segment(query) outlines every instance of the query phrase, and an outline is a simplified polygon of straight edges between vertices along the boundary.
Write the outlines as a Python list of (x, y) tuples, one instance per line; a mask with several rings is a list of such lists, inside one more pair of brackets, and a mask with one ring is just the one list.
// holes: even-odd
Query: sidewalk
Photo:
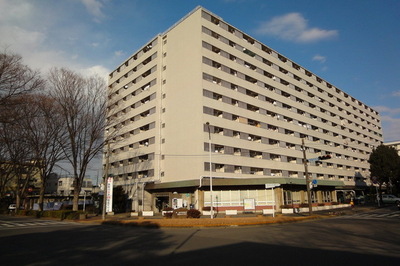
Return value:
[(102, 220), (102, 216), (89, 216), (88, 219), (77, 221), (83, 223), (114, 225), (141, 227), (149, 227), (153, 228), (168, 227), (176, 228), (181, 227), (221, 227), (244, 226), (269, 224), (297, 222), (316, 219), (322, 219), (342, 215), (346, 215), (369, 211), (378, 208), (375, 206), (357, 205), (353, 208), (347, 208), (314, 212), (310, 217), (308, 213), (290, 214), (278, 214), (274, 217), (271, 215), (266, 216), (254, 214), (240, 214), (226, 218), (224, 214), (218, 214), (216, 218), (212, 219), (209, 217), (202, 217), (198, 219), (182, 218), (176, 218), (168, 219), (161, 216), (161, 215), (149, 217), (131, 217), (126, 213), (118, 214), (111, 216), (106, 216), (105, 222)]

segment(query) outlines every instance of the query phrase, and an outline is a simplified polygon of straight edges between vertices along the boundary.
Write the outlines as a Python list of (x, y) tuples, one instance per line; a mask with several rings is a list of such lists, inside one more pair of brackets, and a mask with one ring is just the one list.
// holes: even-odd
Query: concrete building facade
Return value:
[[(201, 7), (196, 8), (165, 32), (158, 35), (133, 54), (109, 75), (109, 119), (113, 121), (106, 134), (114, 134), (110, 149), (104, 159), (104, 164), (109, 161), (109, 173), (114, 176), (114, 185), (122, 185), (132, 201), (132, 211), (148, 210), (159, 211), (167, 205), (177, 207), (191, 205), (199, 209), (210, 206), (211, 202), (221, 210), (234, 209), (241, 211), (248, 209), (260, 210), (274, 206), (277, 210), (286, 205), (299, 205), (308, 203), (304, 170), (302, 140), (306, 151), (309, 175), (314, 184), (311, 194), (314, 205), (333, 204), (341, 200), (342, 192), (368, 186), (369, 166), (367, 161), (372, 148), (382, 143), (382, 132), (379, 114), (368, 106), (274, 50)], [(329, 154), (332, 159), (319, 161), (315, 158)], [(266, 188), (266, 184), (280, 184), (276, 189)]]
[(400, 155), (400, 141), (393, 141), (391, 142), (385, 142), (384, 145), (395, 148), (399, 155)]
[[(66, 176), (62, 177), (54, 173), (53, 172), (47, 181), (45, 193), (48, 194), (56, 196), (73, 196), (74, 188), (74, 177), (68, 177)], [(81, 192), (80, 194), (84, 195), (86, 192), (88, 196), (92, 193), (93, 189), (93, 183), (91, 179), (89, 178), (84, 178), (82, 185)]]

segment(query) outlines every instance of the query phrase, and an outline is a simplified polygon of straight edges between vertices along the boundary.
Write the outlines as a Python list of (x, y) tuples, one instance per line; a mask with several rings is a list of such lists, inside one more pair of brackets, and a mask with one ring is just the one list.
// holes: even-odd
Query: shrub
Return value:
[(191, 209), (187, 211), (187, 218), (200, 218), (201, 214), (201, 212), (199, 210), (195, 209)]
[(302, 203), (298, 206), (304, 208), (309, 206), (308, 203)]
[(43, 212), (42, 211), (32, 210), (18, 210), (17, 213), (19, 215), (28, 216), (32, 216), (38, 218), (40, 218), (41, 217)]
[(325, 203), (318, 203), (318, 206), (325, 206)]
[(27, 210), (19, 210), (16, 214), (27, 216), (32, 216), (37, 218), (44, 217), (57, 218), (61, 220), (67, 219), (70, 220), (74, 220), (79, 219), (79, 215), (85, 212), (80, 211), (65, 210), (53, 211), (47, 211)]
[(174, 209), (170, 207), (166, 207), (163, 209), (164, 213), (164, 217), (168, 218), (172, 218), (173, 214), (173, 211)]
[(166, 212), (165, 214), (164, 212), (164, 217), (168, 218), (172, 218), (173, 214), (173, 212)]

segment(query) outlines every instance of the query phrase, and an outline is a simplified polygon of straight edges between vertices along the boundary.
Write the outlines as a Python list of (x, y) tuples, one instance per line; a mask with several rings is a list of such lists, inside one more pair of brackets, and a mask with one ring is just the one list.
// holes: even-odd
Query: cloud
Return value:
[(115, 51), (114, 54), (115, 56), (119, 57), (125, 54), (124, 53), (122, 50), (117, 50), (119, 51)]
[(400, 108), (392, 108), (384, 106), (374, 106), (373, 108), (378, 111), (381, 115), (382, 126), (383, 128), (383, 133), (385, 142), (399, 140), (400, 138)]
[(104, 78), (107, 83), (108, 81), (108, 75), (110, 72), (111, 71), (103, 66), (99, 65), (94, 65), (96, 66), (92, 66), (85, 69), (81, 69), (81, 71), (79, 71), (85, 75), (97, 75), (100, 77)]
[(81, 0), (83, 5), (84, 5), (89, 13), (94, 17), (94, 21), (96, 22), (100, 22), (105, 16), (102, 10), (103, 6), (103, 1), (99, 0)]
[(322, 63), (326, 62), (326, 57), (324, 56), (319, 55), (315, 55), (312, 59), (313, 61), (317, 61)]
[[(6, 50), (21, 55), (25, 64), (36, 70), (40, 70), (44, 74), (53, 67), (66, 67), (75, 71), (81, 71), (88, 74), (95, 73), (104, 78), (108, 70), (100, 63), (107, 61), (107, 58), (92, 58), (93, 51), (103, 52), (104, 46), (104, 40), (108, 40), (102, 32), (96, 31), (92, 31), (87, 25), (85, 20), (76, 19), (73, 14), (72, 10), (82, 9), (82, 2), (71, 2), (75, 5), (61, 1), (57, 1), (51, 8), (52, 12), (49, 16), (48, 10), (39, 4), (32, 4), (30, 0), (21, 0), (17, 1), (9, 0), (0, 0), (0, 47), (0, 51)], [(103, 5), (98, 1), (86, 1), (86, 7), (92, 7), (92, 14), (102, 17), (101, 9)], [(61, 21), (67, 21), (70, 23), (58, 23)], [(89, 46), (90, 51), (86, 50)]]
[(400, 97), (400, 91), (396, 91), (392, 93), (392, 96), (396, 97)]
[(400, 108), (392, 108), (385, 106), (374, 106), (373, 108), (379, 112), (380, 113), (385, 113), (393, 115), (397, 115), (398, 113), (400, 116)]
[(388, 116), (381, 116), (382, 123), (383, 127), (384, 139), (385, 142), (392, 141), (400, 140), (400, 134), (399, 136), (400, 128), (400, 118), (396, 118)]
[(310, 28), (308, 25), (308, 21), (299, 13), (290, 13), (285, 15), (272, 18), (271, 20), (263, 23), (260, 26), (256, 31), (258, 34), (275, 36), (282, 39), (296, 42), (307, 43), (330, 39), (338, 36), (338, 30), (327, 30), (316, 28)]

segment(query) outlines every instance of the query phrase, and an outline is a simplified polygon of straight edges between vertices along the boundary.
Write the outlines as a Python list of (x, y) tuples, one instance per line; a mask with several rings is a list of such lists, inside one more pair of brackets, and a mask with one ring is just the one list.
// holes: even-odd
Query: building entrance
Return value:
[(156, 200), (155, 204), (156, 208), (158, 211), (159, 212), (161, 212), (164, 208), (169, 207), (170, 207), (169, 204), (169, 196), (158, 196), (157, 198), (156, 196), (155, 202)]

